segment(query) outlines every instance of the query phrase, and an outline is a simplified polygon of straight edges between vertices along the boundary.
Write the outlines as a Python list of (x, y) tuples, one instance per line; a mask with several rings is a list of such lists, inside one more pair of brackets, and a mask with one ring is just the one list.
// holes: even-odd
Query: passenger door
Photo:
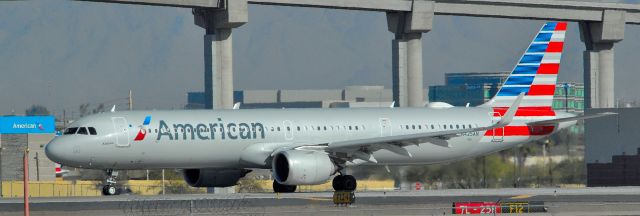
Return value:
[(130, 147), (128, 125), (127, 120), (123, 117), (112, 117), (112, 121), (114, 126), (115, 136), (115, 140), (116, 146), (121, 147)]
[(380, 118), (379, 121), (380, 127), (381, 137), (390, 136), (392, 135), (392, 132), (390, 124), (390, 119), (388, 118)]

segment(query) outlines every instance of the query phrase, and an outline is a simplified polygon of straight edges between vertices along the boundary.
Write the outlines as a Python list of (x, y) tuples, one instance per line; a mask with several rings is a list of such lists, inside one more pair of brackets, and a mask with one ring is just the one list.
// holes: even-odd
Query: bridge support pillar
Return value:
[(605, 10), (603, 14), (603, 22), (584, 22), (580, 23), (581, 39), (586, 45), (586, 50), (584, 53), (584, 72), (585, 94), (585, 108), (610, 108), (615, 107), (615, 92), (614, 67), (615, 63), (614, 58), (614, 44), (624, 39), (625, 17), (625, 11)]
[(395, 106), (402, 107), (408, 107), (407, 91), (408, 93), (407, 84), (407, 41), (401, 38), (397, 38), (392, 41), (392, 85), (393, 99), (396, 103), (395, 102)]
[(407, 85), (408, 107), (420, 107), (424, 105), (425, 98), (424, 91), (423, 82), (422, 45), (422, 33), (410, 33), (406, 34), (407, 44)]
[(425, 99), (423, 83), (422, 44), (422, 34), (431, 30), (434, 13), (434, 1), (414, 0), (411, 12), (387, 12), (387, 16), (388, 30), (396, 35), (392, 43), (392, 66), (393, 96), (396, 106), (405, 107), (418, 107), (423, 106)]
[(228, 5), (223, 5), (223, 9), (205, 8), (199, 8), (193, 9), (194, 20), (195, 24), (205, 29), (204, 42), (204, 81), (205, 103), (205, 109), (232, 109), (233, 105), (233, 62), (232, 29), (240, 26), (248, 21), (247, 0), (235, 0), (233, 1), (224, 1)]

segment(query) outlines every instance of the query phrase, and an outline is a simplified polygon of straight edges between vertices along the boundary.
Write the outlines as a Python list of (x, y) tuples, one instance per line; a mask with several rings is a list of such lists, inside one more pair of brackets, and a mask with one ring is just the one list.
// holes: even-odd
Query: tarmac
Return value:
[[(144, 196), (126, 195), (103, 197), (32, 198), (30, 198), (31, 215), (90, 215), (94, 216), (111, 215), (447, 215), (452, 214), (452, 203), (457, 202), (539, 201), (543, 202), (548, 212), (542, 213), (530, 213), (526, 215), (640, 215), (640, 187), (609, 187), (607, 188), (585, 188), (571, 189), (557, 188), (461, 189), (381, 192), (357, 192), (355, 204), (348, 205), (335, 205), (332, 200), (333, 192), (317, 193), (298, 193), (284, 194), (262, 193), (173, 195)], [(0, 215), (23, 215), (23, 199), (7, 198), (0, 200)]]

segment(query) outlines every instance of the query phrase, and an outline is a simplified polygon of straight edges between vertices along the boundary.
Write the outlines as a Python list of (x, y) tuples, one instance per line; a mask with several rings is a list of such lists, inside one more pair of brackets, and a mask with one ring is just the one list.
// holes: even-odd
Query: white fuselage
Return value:
[[(64, 135), (55, 138), (47, 147), (47, 155), (53, 160), (68, 166), (101, 169), (205, 168), (270, 168), (270, 154), (280, 148), (305, 144), (321, 144), (349, 140), (487, 126), (494, 124), (498, 120), (491, 108), (477, 107), (457, 107), (444, 109), (412, 108), (297, 109), (237, 110), (132, 111), (104, 113), (86, 117), (73, 123), (70, 127), (95, 127), (97, 135), (82, 134)], [(375, 151), (374, 156), (379, 164), (427, 164), (458, 160), (501, 150), (542, 137), (571, 124), (553, 126), (545, 131), (532, 132), (535, 128), (526, 127), (527, 117), (517, 117), (506, 129), (500, 128), (489, 131), (465, 133), (449, 139), (449, 146), (436, 145), (429, 142), (406, 147), (413, 157), (404, 156), (385, 150)], [(146, 126), (145, 118), (150, 118)]]

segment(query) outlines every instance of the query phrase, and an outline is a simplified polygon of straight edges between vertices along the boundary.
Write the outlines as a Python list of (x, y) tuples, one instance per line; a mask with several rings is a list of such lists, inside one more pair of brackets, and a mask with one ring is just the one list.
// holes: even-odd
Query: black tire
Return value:
[(343, 178), (342, 183), (343, 181), (344, 190), (351, 191), (355, 191), (357, 187), (357, 180), (351, 175), (345, 175)]
[(332, 181), (332, 186), (335, 191), (340, 191), (344, 190), (344, 183), (343, 185), (344, 179), (343, 181), (344, 177), (343, 175), (336, 175)]
[(296, 191), (297, 187), (296, 185), (285, 185), (278, 183), (275, 179), (273, 182), (273, 189), (275, 193), (292, 193)]
[(116, 195), (120, 193), (119, 188), (118, 188), (114, 185), (106, 185), (104, 186), (102, 191), (103, 195), (107, 196)]
[(110, 195), (107, 193), (107, 189), (108, 187), (106, 184), (104, 187), (103, 185), (102, 191), (102, 195), (106, 196)]

